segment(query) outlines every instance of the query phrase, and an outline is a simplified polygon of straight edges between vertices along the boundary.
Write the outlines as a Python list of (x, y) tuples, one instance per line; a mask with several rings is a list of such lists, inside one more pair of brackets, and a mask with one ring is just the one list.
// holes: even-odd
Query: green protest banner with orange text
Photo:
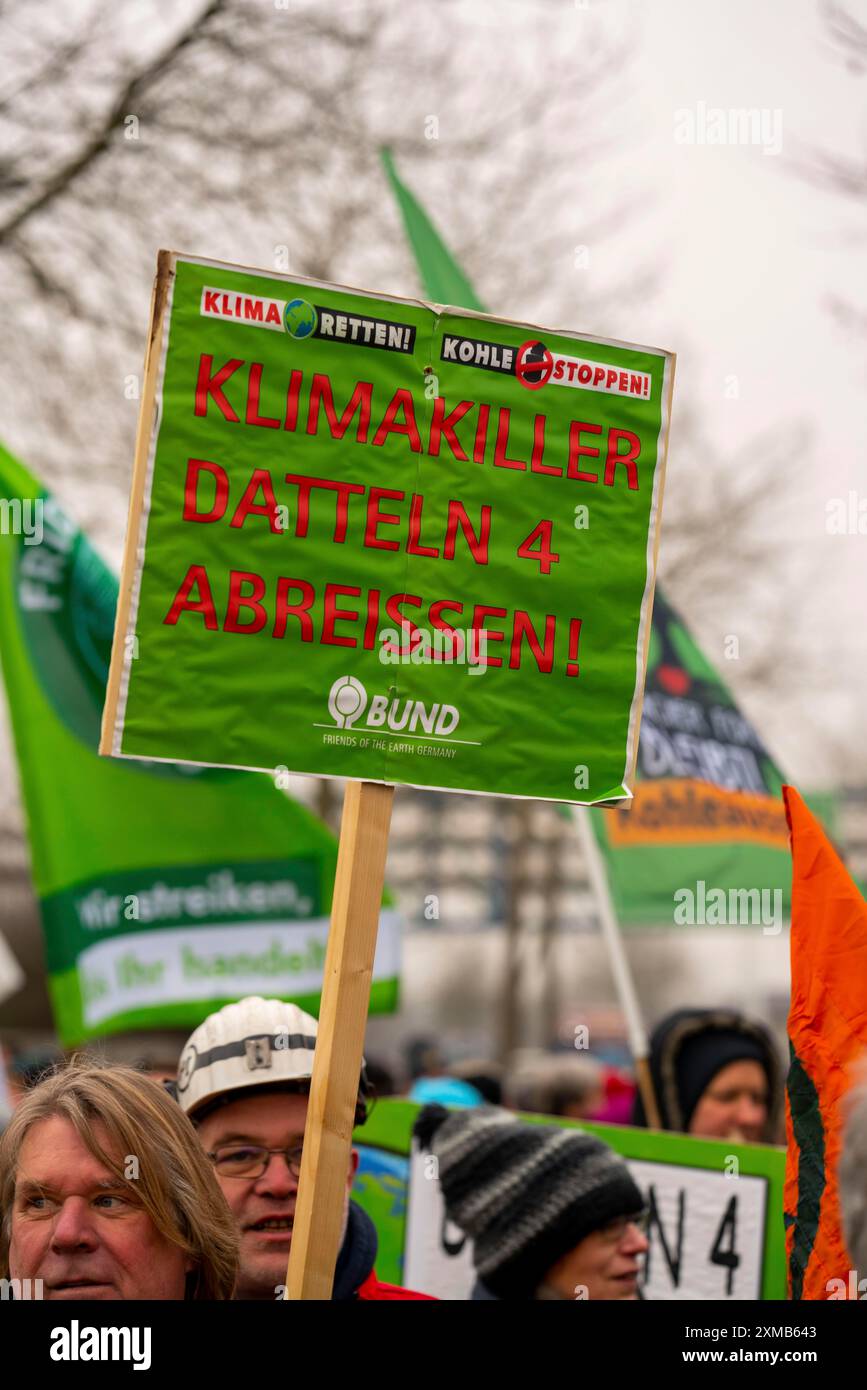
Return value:
[(122, 756), (295, 772), (573, 802), (616, 803), (631, 796), (652, 605), (673, 369), (671, 353), (162, 252), (155, 295), (151, 396), (143, 405), (140, 443), (101, 752)]

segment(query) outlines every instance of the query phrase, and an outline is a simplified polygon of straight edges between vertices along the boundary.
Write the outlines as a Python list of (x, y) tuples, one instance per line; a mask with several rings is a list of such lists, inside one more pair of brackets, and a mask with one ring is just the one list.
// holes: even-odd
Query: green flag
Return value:
[(469, 281), (453, 258), (421, 205), (398, 177), (389, 151), (383, 150), (382, 157), (384, 166), (403, 218), (405, 228), (417, 265), (427, 298), (439, 304), (451, 304), (482, 312), (486, 311)]
[(658, 590), (655, 602), (640, 739), (635, 797), (626, 813), (596, 818), (597, 837), (606, 858), (612, 897), (620, 922), (683, 925), (748, 925), (776, 935), (791, 907), (791, 865), (788, 830), (781, 795), (782, 775), (752, 724), (738, 709), (727, 687), (696, 645), (681, 618)]
[[(690, 900), (675, 901), (675, 893), (691, 891), (694, 924), (728, 924), (733, 903), (740, 923), (746, 910), (750, 923), (774, 931), (780, 913), (789, 914), (791, 863), (781, 789), (783, 778), (762, 742), (657, 586), (654, 607), (634, 797), (628, 808), (592, 811), (591, 818), (606, 861), (614, 906), (621, 924), (681, 923), (673, 914), (680, 907), (684, 925), (689, 924)], [(418, 201), (399, 180), (388, 152), (383, 152), (383, 161), (396, 196), (426, 293), (438, 301), (481, 308), (478, 298)]]
[[(314, 1011), (318, 1008), (337, 849), (336, 840), (311, 813), (279, 791), (283, 773), (271, 776), (99, 758), (97, 750), (118, 592), (117, 581), (57, 503), (19, 463), (0, 447), (0, 650), (28, 823), (33, 877), (44, 926), (46, 967), (58, 1034), (65, 1045), (133, 1028), (191, 1028), (228, 1000), (255, 993), (290, 999)], [(370, 1010), (387, 1012), (396, 1006), (398, 961), (397, 915), (383, 911)]]

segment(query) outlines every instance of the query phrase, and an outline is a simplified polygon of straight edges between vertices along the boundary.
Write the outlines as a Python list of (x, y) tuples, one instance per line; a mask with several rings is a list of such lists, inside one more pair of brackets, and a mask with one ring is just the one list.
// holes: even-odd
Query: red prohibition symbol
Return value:
[(534, 390), (539, 389), (549, 381), (553, 368), (553, 355), (539, 340), (530, 340), (521, 345), (517, 352), (515, 370), (516, 377), (525, 388)]

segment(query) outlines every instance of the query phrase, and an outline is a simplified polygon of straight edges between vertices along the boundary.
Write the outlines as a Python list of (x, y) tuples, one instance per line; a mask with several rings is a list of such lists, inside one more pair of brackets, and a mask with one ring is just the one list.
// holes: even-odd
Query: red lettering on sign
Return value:
[(490, 406), (486, 404), (479, 404), (479, 417), (475, 434), (473, 453), (473, 461), (478, 464), (483, 464), (487, 441), (487, 435), (490, 411)]
[[(248, 515), (252, 514), (265, 516), (269, 519), (271, 532), (277, 534), (282, 531), (278, 522), (277, 503), (269, 470), (257, 467), (253, 472), (229, 525), (234, 528), (241, 528)], [(264, 502), (254, 501), (261, 490)]]
[(312, 378), (306, 431), (308, 435), (315, 435), (318, 430), (320, 401), (324, 406), (331, 435), (337, 439), (342, 439), (357, 412), (359, 419), (355, 437), (358, 443), (367, 443), (371, 413), (372, 383), (358, 381), (349, 402), (338, 421), (334, 405), (331, 382), (327, 374), (315, 373)]
[[(411, 642), (416, 640), (419, 630), (415, 623), (401, 612), (401, 605), (406, 604), (419, 609), (422, 605), (422, 598), (415, 595), (399, 594), (390, 596), (386, 601), (386, 612), (393, 622), (397, 624), (402, 631), (409, 633)], [(385, 644), (389, 650), (394, 650), (393, 644)]]
[[(264, 605), (260, 602), (265, 592), (265, 580), (257, 573), (231, 570), (230, 575), (230, 583), (226, 617), (223, 630), (230, 633), (253, 634), (259, 632), (265, 625), (267, 617)], [(239, 614), (242, 607), (254, 613), (252, 620), (243, 623), (239, 621)], [(245, 595), (242, 591), (245, 585), (252, 586), (250, 593)]]
[[(282, 638), (285, 634), (288, 616), (295, 616), (299, 620), (301, 640), (307, 642), (313, 641), (313, 622), (309, 614), (315, 598), (314, 586), (306, 580), (288, 578), (280, 575), (277, 582), (275, 609), (275, 620), (271, 637)], [(293, 588), (299, 590), (303, 596), (297, 604), (289, 604), (288, 595)]]
[(422, 546), (419, 542), (423, 504), (423, 497), (415, 492), (412, 496), (409, 519), (409, 534), (406, 548), (408, 554), (432, 557), (439, 557), (439, 548)]
[[(411, 449), (415, 452), (422, 452), (421, 441), (415, 418), (414, 403), (411, 391), (405, 388), (397, 388), (388, 406), (382, 421), (376, 432), (372, 441), (374, 446), (382, 446), (390, 433), (404, 434), (409, 440)], [(404, 415), (403, 423), (397, 420), (398, 411), (402, 411)]]
[(195, 416), (206, 417), (208, 397), (212, 397), (225, 419), (239, 424), (239, 417), (228, 401), (222, 389), (226, 382), (244, 363), (244, 359), (229, 359), (216, 373), (212, 373), (213, 359), (212, 354), (201, 354), (195, 394)]
[(555, 615), (546, 615), (544, 643), (540, 642), (529, 615), (525, 610), (517, 609), (514, 614), (509, 664), (510, 669), (519, 669), (521, 665), (521, 640), (526, 640), (535, 659), (539, 672), (549, 673), (553, 670), (556, 621)]
[[(640, 441), (637, 435), (628, 430), (623, 430), (612, 427), (609, 432), (604, 481), (606, 485), (613, 485), (616, 467), (620, 465), (626, 468), (629, 490), (638, 490), (639, 484), (635, 463), (640, 453)], [(627, 450), (623, 453), (618, 452), (621, 439), (627, 441)]]
[(395, 525), (402, 521), (399, 515), (379, 512), (379, 504), (381, 499), (405, 500), (405, 492), (372, 486), (368, 497), (366, 525), (363, 544), (367, 547), (394, 550), (400, 550), (400, 542), (381, 539), (376, 534), (379, 526), (385, 524)]
[(581, 445), (580, 438), (582, 432), (601, 434), (603, 426), (574, 421), (570, 423), (569, 438), (569, 455), (567, 469), (567, 477), (594, 483), (598, 482), (598, 475), (581, 471), (578, 467), (579, 458), (585, 457), (600, 458), (600, 450), (590, 445)]
[(309, 502), (311, 489), (319, 480), (302, 475), (297, 475), (286, 473), (285, 481), (297, 485), (298, 489), (297, 512), (295, 530), (295, 537), (300, 538), (307, 537), (309, 521)]
[(507, 457), (508, 437), (511, 412), (508, 407), (500, 407), (493, 463), (497, 466), (504, 467), (525, 471), (527, 466), (525, 461), (512, 460)]
[(247, 424), (251, 426), (259, 426), (277, 429), (281, 426), (278, 418), (259, 416), (259, 405), (263, 363), (252, 363), (250, 369), (248, 384), (246, 412), (245, 419)]
[(324, 606), (321, 642), (325, 644), (352, 647), (357, 646), (357, 638), (336, 635), (334, 628), (335, 622), (341, 620), (358, 620), (359, 611), (336, 608), (336, 598), (341, 595), (360, 598), (361, 588), (332, 583), (327, 583), (325, 587)]
[(308, 535), (311, 490), (316, 487), (337, 492), (335, 527), (333, 538), (335, 542), (345, 543), (348, 521), (348, 498), (351, 493), (362, 494), (365, 490), (364, 485), (291, 474), (286, 473), (285, 480), (298, 486), (298, 508), (295, 529), (295, 536), (300, 539)]
[(459, 615), (463, 612), (464, 604), (460, 602), (443, 599), (435, 601), (429, 607), (429, 618), (431, 626), (439, 631), (450, 634), (450, 648), (440, 653), (434, 644), (432, 648), (433, 659), (447, 661), (452, 658), (460, 655), (463, 647), (463, 638), (450, 623), (441, 620), (441, 612), (447, 609), (455, 612)]
[(428, 449), (428, 454), (432, 457), (439, 457), (441, 438), (445, 434), (446, 441), (455, 459), (464, 462), (469, 460), (455, 433), (455, 426), (474, 405), (472, 401), (461, 401), (446, 416), (445, 411), (446, 402), (444, 398), (438, 396), (434, 401), (434, 407), (431, 422)]
[[(485, 622), (486, 617), (505, 618), (507, 609), (478, 604), (474, 608), (471, 629), (479, 633), (483, 632), (488, 643), (492, 641), (502, 641), (505, 635), (503, 630), (486, 629)], [(483, 658), (479, 657), (477, 664), (495, 667), (502, 667), (502, 658), (487, 655)]]
[(553, 522), (549, 519), (541, 519), (537, 525), (517, 548), (516, 554), (520, 557), (536, 561), (539, 565), (541, 574), (548, 575), (554, 563), (559, 563), (560, 555), (552, 551), (552, 540)]
[(372, 589), (368, 592), (367, 603), (367, 610), (363, 642), (363, 649), (372, 650), (376, 647), (376, 637), (379, 625), (379, 608), (380, 590)]
[(488, 564), (488, 556), (492, 509), (489, 504), (482, 504), (478, 536), (476, 535), (464, 505), (459, 501), (450, 498), (446, 534), (443, 551), (443, 558), (449, 560), (454, 559), (457, 532), (460, 527), (475, 562), (482, 565)]
[(531, 461), (531, 472), (562, 476), (562, 468), (542, 463), (545, 444), (546, 416), (536, 414), (534, 422), (534, 437)]
[(322, 480), (320, 486), (334, 488), (337, 492), (335, 528), (333, 539), (338, 543), (345, 543), (348, 525), (348, 501), (350, 494), (363, 494), (364, 488), (363, 484), (354, 484), (347, 482), (326, 482)]
[(303, 373), (298, 369), (291, 371), (287, 394), (287, 399), (284, 423), (284, 429), (295, 431), (297, 423), (299, 396)]

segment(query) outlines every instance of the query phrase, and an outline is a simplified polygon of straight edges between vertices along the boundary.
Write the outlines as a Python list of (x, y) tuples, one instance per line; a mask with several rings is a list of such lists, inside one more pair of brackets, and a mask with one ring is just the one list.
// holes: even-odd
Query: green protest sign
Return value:
[(162, 252), (160, 258), (125, 562), (100, 751), (122, 756), (295, 772), (573, 802), (617, 802), (631, 795), (650, 624), (673, 369), (671, 353)]
[[(318, 1013), (338, 843), (323, 824), (264, 776), (98, 758), (97, 749), (117, 599), (117, 580), (57, 502), (23, 466), (0, 446), (0, 495), (17, 525), (0, 538), (0, 652), (29, 832), (33, 880), (44, 927), (46, 973), (58, 1035), (65, 1046), (130, 1029), (193, 1028), (215, 1009), (248, 993), (280, 996)], [(392, 1011), (398, 994), (399, 924), (396, 910), (383, 909), (371, 996), (372, 1011)]]
[[(786, 1154), (782, 1148), (694, 1138), (686, 1135), (525, 1114), (527, 1122), (578, 1128), (595, 1134), (626, 1160), (649, 1208), (649, 1250), (643, 1262), (641, 1289), (643, 1299), (737, 1301), (786, 1298), (785, 1242), (783, 1196)], [(439, 1185), (425, 1168), (425, 1155), (411, 1149), (412, 1126), (421, 1107), (405, 1100), (386, 1100), (377, 1104), (368, 1123), (354, 1133), (361, 1155), (353, 1196), (376, 1224), (379, 1239), (378, 1272), (380, 1277), (449, 1299), (469, 1299), (475, 1280), (470, 1245), (456, 1228), (447, 1225)]]

